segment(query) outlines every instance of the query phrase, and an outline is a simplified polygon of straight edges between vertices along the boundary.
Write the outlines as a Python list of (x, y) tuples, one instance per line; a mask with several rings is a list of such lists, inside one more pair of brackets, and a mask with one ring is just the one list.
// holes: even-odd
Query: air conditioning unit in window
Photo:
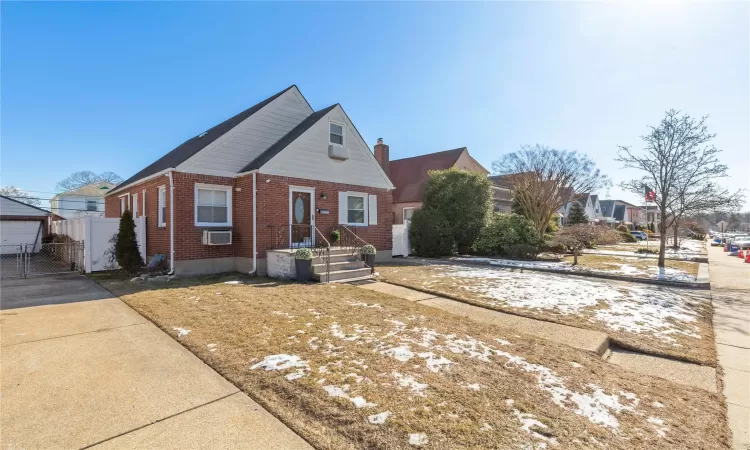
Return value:
[(218, 231), (204, 230), (202, 237), (202, 243), (205, 245), (232, 245), (232, 231), (228, 230)]

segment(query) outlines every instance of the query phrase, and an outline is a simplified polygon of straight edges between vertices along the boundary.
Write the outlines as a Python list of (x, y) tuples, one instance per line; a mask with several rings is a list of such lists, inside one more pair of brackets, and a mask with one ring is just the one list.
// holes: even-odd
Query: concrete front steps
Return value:
[[(329, 282), (345, 282), (372, 278), (371, 271), (366, 265), (348, 250), (338, 249), (333, 248), (330, 252)], [(325, 259), (321, 257), (315, 257), (313, 260), (313, 279), (321, 282), (325, 282), (326, 268)]]

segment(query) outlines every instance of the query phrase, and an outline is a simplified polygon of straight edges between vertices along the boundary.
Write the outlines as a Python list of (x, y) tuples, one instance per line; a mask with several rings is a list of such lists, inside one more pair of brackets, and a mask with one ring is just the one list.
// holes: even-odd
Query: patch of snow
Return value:
[(209, 343), (211, 344), (207, 344), (208, 350), (211, 352), (215, 352), (217, 349), (217, 344), (213, 343)]
[(544, 435), (532, 429), (532, 427), (540, 429), (545, 429), (549, 427), (536, 419), (535, 415), (528, 413), (524, 413), (519, 410), (514, 408), (513, 411), (514, 416), (518, 419), (522, 426), (521, 427), (525, 432), (538, 439), (544, 440), (556, 445), (557, 444), (557, 440)]
[(413, 358), (414, 354), (408, 345), (403, 346), (394, 347), (384, 350), (382, 353), (395, 359), (400, 361), (405, 362)]
[(499, 269), (465, 268), (445, 268), (433, 278), (450, 277), (456, 279), (456, 286), (481, 295), (489, 306), (551, 311), (558, 314), (577, 315), (587, 308), (597, 307), (592, 319), (605, 325), (612, 330), (639, 333), (650, 333), (667, 343), (676, 343), (673, 335), (677, 334), (693, 338), (700, 339), (699, 329), (696, 325), (698, 314), (697, 308), (678, 293), (650, 287), (616, 285), (600, 280), (571, 280), (561, 276), (545, 274), (522, 273)]
[(653, 401), (655, 402), (652, 402), (652, 406), (656, 408), (663, 408), (666, 406), (661, 403), (657, 401)]
[(484, 423), (480, 429), (480, 432), (492, 431), (493, 427), (487, 423)]
[(500, 338), (495, 338), (495, 341), (504, 346), (508, 345), (512, 345), (510, 341)]
[(265, 357), (264, 360), (253, 365), (249, 368), (252, 370), (263, 368), (267, 371), (276, 370), (285, 370), (291, 368), (309, 368), (308, 362), (303, 360), (297, 355), (280, 354), (270, 355)]
[(177, 337), (180, 338), (184, 337), (185, 336), (191, 332), (191, 330), (186, 329), (178, 327), (173, 327), (173, 331), (177, 331)]
[(441, 356), (437, 356), (431, 352), (424, 352), (416, 355), (425, 359), (426, 365), (428, 370), (435, 373), (439, 372), (441, 368), (449, 366), (453, 362)]
[(392, 415), (391, 411), (384, 411), (384, 412), (368, 416), (367, 419), (370, 424), (379, 425), (384, 424), (388, 418)]
[(292, 381), (303, 377), (307, 374), (302, 370), (298, 370), (296, 371), (286, 375), (285, 377), (287, 380)]
[(307, 342), (309, 346), (312, 350), (318, 350), (319, 346), (316, 342), (319, 341), (319, 337), (316, 336), (316, 337), (309, 338)]
[(655, 417), (647, 417), (648, 422), (653, 425), (656, 432), (660, 437), (665, 437), (667, 432), (668, 428), (662, 418)]
[(377, 406), (377, 404), (367, 402), (362, 396), (352, 397), (351, 398), (347, 392), (350, 386), (346, 385), (341, 386), (331, 385), (323, 386), (323, 388), (330, 396), (344, 398), (352, 402), (356, 408), (368, 408)]
[(232, 285), (243, 284), (243, 282), (242, 281), (238, 281), (235, 280), (231, 281), (225, 281), (224, 284)]
[(422, 446), (427, 444), (428, 442), (428, 438), (426, 434), (424, 433), (411, 433), (409, 436), (409, 444), (415, 446)]
[(272, 314), (283, 316), (291, 319), (296, 317), (296, 316), (286, 312), (280, 311), (272, 311)]
[(356, 301), (347, 301), (346, 303), (350, 305), (350, 306), (361, 307), (369, 308), (374, 309), (382, 309), (384, 308), (380, 305), (375, 303), (376, 304), (369, 304), (364, 302)]
[(413, 376), (401, 374), (401, 373), (395, 371), (391, 374), (396, 378), (398, 386), (408, 388), (412, 394), (422, 397), (426, 397), (425, 390), (429, 387), (428, 384), (423, 383), (419, 383)]
[(481, 385), (479, 383), (475, 383), (471, 384), (466, 383), (461, 385), (463, 387), (470, 390), (478, 391), (481, 389)]

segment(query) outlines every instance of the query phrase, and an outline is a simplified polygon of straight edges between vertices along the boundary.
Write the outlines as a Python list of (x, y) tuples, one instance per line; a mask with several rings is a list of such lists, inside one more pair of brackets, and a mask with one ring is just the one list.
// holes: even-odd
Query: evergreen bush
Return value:
[(410, 243), (415, 254), (419, 256), (430, 257), (438, 257), (452, 255), (454, 246), (453, 243), (453, 237), (450, 231), (450, 226), (446, 218), (437, 210), (423, 207), (414, 211), (409, 232)]
[(139, 251), (135, 229), (135, 225), (131, 211), (125, 210), (120, 219), (118, 233), (114, 245), (116, 261), (121, 268), (127, 272), (133, 274), (139, 272), (144, 264)]

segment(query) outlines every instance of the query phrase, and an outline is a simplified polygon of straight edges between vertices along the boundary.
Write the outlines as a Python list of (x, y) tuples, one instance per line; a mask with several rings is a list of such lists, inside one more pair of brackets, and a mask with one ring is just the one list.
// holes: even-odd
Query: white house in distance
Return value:
[(94, 183), (72, 190), (57, 194), (50, 199), (51, 211), (55, 214), (66, 219), (70, 219), (85, 216), (104, 217), (104, 196), (115, 184), (103, 181)]

